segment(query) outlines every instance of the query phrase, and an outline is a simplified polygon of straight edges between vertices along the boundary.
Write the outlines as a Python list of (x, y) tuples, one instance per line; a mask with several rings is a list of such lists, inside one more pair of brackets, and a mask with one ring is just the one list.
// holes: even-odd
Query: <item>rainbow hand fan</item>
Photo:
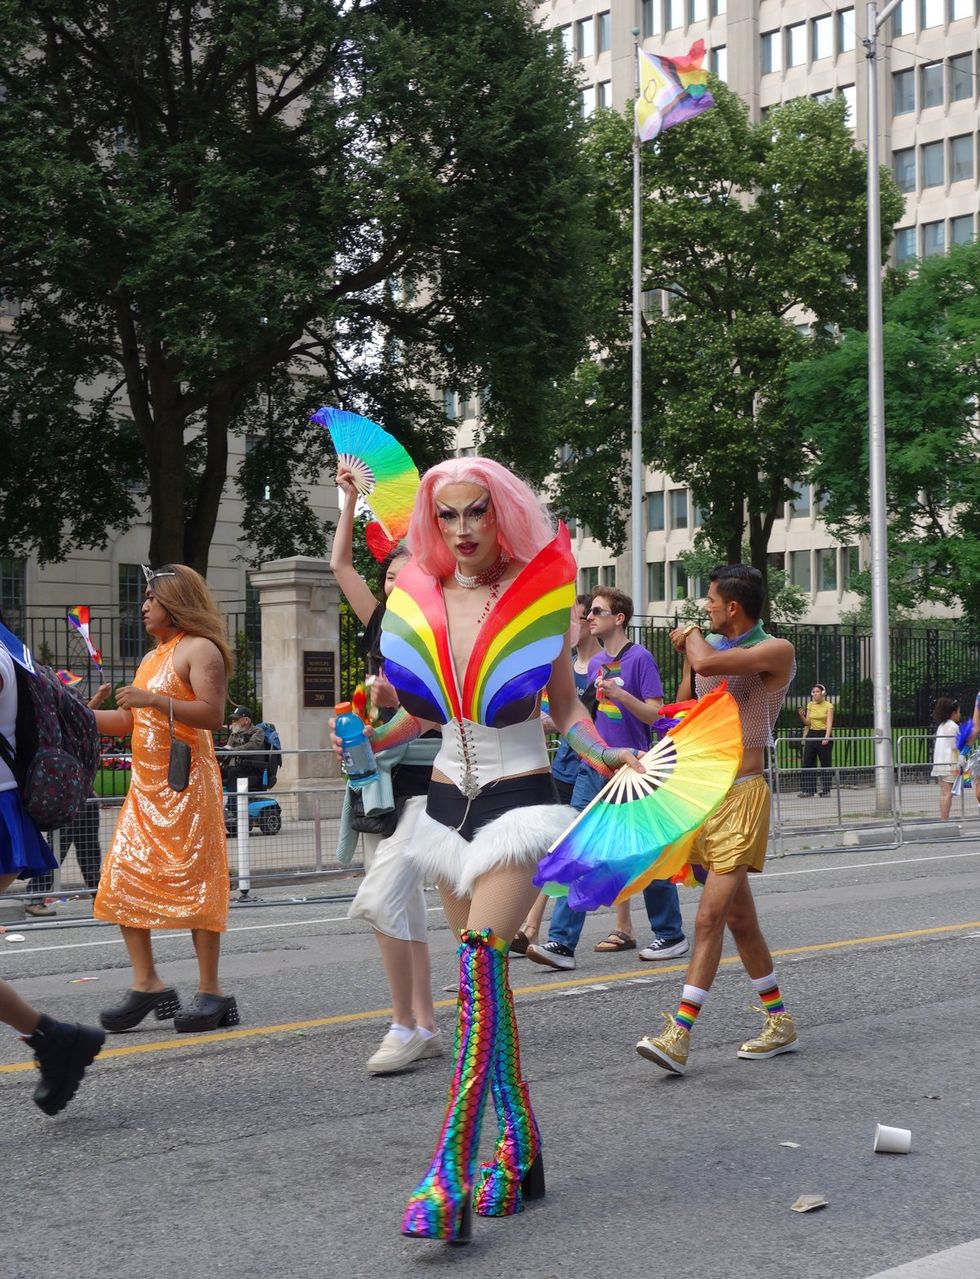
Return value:
[(669, 878), (686, 863), (696, 829), (716, 810), (730, 789), (742, 761), (742, 736), (737, 704), (721, 685), (702, 699), (668, 734), (641, 758), (643, 774), (623, 766), (540, 861), (534, 883), (557, 896), (567, 886), (570, 907), (586, 911), (613, 904), (625, 891), (654, 878)]
[(396, 544), (407, 532), (419, 485), (417, 470), (408, 453), (393, 437), (372, 421), (358, 415), (324, 406), (312, 415), (311, 421), (325, 427), (329, 433), (340, 462), (349, 467), (355, 474), (355, 487), (367, 501), (387, 537)]

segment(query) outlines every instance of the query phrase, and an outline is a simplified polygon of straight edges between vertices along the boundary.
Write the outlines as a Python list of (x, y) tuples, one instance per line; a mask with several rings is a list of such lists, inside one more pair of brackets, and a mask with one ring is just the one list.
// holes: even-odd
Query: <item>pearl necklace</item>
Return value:
[(481, 573), (473, 576), (462, 574), (457, 564), (454, 571), (455, 582), (461, 587), (470, 590), (483, 586), (493, 587), (500, 581), (506, 568), (510, 562), (510, 557), (502, 550), (496, 561)]

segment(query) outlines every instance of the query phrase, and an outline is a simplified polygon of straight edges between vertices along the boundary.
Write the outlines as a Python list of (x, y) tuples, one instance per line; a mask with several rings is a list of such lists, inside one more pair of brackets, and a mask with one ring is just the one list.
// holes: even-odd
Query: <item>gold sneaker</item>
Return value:
[(737, 1053), (739, 1058), (752, 1060), (770, 1058), (783, 1053), (798, 1051), (799, 1043), (792, 1015), (786, 1012), (765, 1014), (765, 1022), (761, 1035), (742, 1044)]
[(665, 1025), (659, 1037), (645, 1036), (640, 1039), (636, 1046), (638, 1054), (672, 1073), (682, 1075), (686, 1072), (690, 1042), (690, 1031), (676, 1023), (672, 1014), (664, 1012)]

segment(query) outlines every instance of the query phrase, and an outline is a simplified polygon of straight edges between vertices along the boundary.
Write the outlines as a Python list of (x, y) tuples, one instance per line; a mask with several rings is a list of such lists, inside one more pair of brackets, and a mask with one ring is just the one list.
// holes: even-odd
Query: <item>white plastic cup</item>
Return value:
[(876, 1127), (873, 1148), (876, 1153), (888, 1153), (907, 1154), (911, 1146), (911, 1131), (903, 1128), (886, 1126), (879, 1123)]

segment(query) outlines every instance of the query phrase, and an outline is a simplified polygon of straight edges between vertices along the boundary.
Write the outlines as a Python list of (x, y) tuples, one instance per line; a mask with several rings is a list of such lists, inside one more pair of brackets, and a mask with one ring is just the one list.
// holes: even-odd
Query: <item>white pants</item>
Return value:
[(366, 875), (348, 911), (348, 918), (365, 920), (378, 932), (399, 940), (426, 942), (427, 914), (423, 886), (425, 869), (407, 856), (419, 817), (425, 810), (426, 796), (408, 798), (394, 834), (386, 838), (369, 834), (364, 835)]

